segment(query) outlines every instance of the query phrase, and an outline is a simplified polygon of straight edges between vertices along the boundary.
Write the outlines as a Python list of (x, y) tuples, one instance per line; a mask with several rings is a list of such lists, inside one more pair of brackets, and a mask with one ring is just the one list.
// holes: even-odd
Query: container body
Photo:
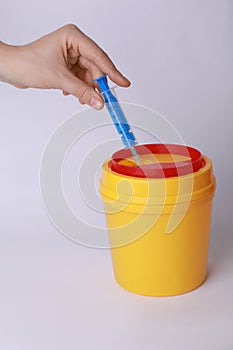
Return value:
[[(161, 213), (157, 222), (141, 237), (130, 243), (122, 246), (112, 248), (111, 252), (114, 272), (116, 280), (121, 286), (127, 290), (138, 294), (154, 296), (168, 296), (180, 294), (193, 290), (203, 283), (206, 278), (207, 271), (208, 251), (212, 204), (212, 198), (210, 198), (191, 203), (182, 221), (176, 229), (171, 233), (165, 234), (170, 214), (166, 213)], [(123, 212), (106, 215), (108, 227), (117, 227), (128, 220), (133, 221), (138, 215)], [(126, 227), (121, 228), (127, 234), (129, 229)]]
[[(171, 296), (188, 292), (198, 287), (205, 281), (207, 274), (208, 252), (212, 207), (212, 203), (215, 187), (215, 179), (212, 173), (212, 162), (205, 156), (205, 166), (196, 173), (175, 178), (163, 179), (136, 179), (132, 177), (114, 173), (109, 166), (109, 162), (104, 163), (100, 190), (104, 204), (111, 248), (112, 261), (116, 281), (125, 289), (134, 293), (151, 296)], [(130, 191), (127, 193), (128, 185), (130, 185)], [(149, 186), (149, 191), (145, 190)], [(182, 191), (177, 191), (178, 187)]]

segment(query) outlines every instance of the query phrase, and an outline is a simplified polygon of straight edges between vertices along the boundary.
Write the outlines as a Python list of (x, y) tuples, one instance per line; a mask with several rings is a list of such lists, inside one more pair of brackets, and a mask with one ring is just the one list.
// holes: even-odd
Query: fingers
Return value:
[[(72, 74), (87, 84), (91, 87), (93, 88), (95, 87), (93, 81), (93, 76), (80, 62), (78, 65), (78, 63), (74, 65), (73, 66), (71, 69), (69, 69)], [(64, 91), (63, 90), (63, 95), (66, 96), (70, 95), (68, 92)]]
[[(94, 64), (102, 73), (106, 73), (113, 82), (120, 86), (127, 87), (130, 85), (130, 81), (125, 77), (122, 74), (115, 66), (111, 60), (105, 52), (91, 39), (83, 33), (77, 28), (76, 35), (78, 30), (78, 48), (81, 56), (85, 58)], [(74, 42), (77, 37), (73, 37)], [(95, 78), (99, 77), (100, 76), (95, 76)], [(76, 31), (72, 32), (73, 33)]]
[(92, 107), (98, 110), (103, 108), (104, 104), (104, 102), (102, 98), (98, 92), (97, 92), (90, 86), (75, 76), (68, 70), (66, 70), (63, 74), (62, 78), (61, 79), (62, 84), (59, 88), (62, 90), (64, 95), (72, 94), (78, 98), (81, 104), (87, 104)]
[(76, 77), (85, 82), (89, 85), (89, 86), (94, 87), (93, 78), (91, 73), (92, 69), (90, 68), (89, 70), (85, 68), (83, 64), (80, 63), (80, 60), (78, 63), (73, 66), (70, 70)]
[[(95, 42), (83, 33), (75, 25), (67, 25), (61, 29), (61, 32), (65, 34), (65, 41), (64, 52), (68, 52), (66, 64), (69, 63), (66, 67), (66, 72), (64, 72), (65, 80), (60, 88), (65, 96), (71, 94), (77, 97), (83, 105), (85, 103), (97, 109), (101, 109), (103, 107), (104, 103), (103, 99), (93, 87), (92, 81), (106, 73), (113, 82), (122, 87), (127, 87), (130, 85), (130, 81), (125, 77), (122, 74), (115, 66), (108, 56)], [(75, 66), (79, 66), (82, 70), (75, 71)]]
[(85, 57), (90, 61), (91, 61), (98, 67), (100, 71), (107, 74), (112, 81), (121, 86), (127, 87), (130, 85), (130, 81), (125, 77), (122, 74), (115, 66), (111, 60), (105, 52), (93, 41), (88, 37), (84, 35), (80, 43), (80, 51), (81, 55)]
[(79, 63), (80, 67), (84, 68), (89, 74), (89, 77), (91, 78), (91, 82), (92, 81), (97, 78), (103, 75), (105, 73), (97, 67), (93, 62), (82, 56), (80, 56), (79, 61)]

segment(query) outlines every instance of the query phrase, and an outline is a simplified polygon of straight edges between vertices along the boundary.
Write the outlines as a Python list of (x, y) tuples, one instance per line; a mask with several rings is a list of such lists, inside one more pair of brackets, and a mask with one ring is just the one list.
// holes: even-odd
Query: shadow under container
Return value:
[(102, 175), (100, 183), (100, 191), (104, 204), (113, 266), (116, 282), (125, 289), (134, 293), (150, 296), (171, 296), (188, 292), (198, 287), (206, 280), (207, 271), (209, 238), (213, 197), (215, 190), (215, 178), (213, 174), (211, 160), (195, 149), (187, 146), (170, 144), (148, 144), (135, 146), (143, 165), (138, 165), (134, 162), (129, 149), (123, 149), (113, 154), (112, 159), (105, 162), (102, 167)]

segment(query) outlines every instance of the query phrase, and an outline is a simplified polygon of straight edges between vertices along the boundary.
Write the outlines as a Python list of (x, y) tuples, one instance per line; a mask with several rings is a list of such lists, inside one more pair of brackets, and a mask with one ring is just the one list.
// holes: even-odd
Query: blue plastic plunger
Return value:
[(94, 82), (97, 82), (102, 93), (104, 100), (106, 106), (119, 135), (120, 135), (123, 143), (126, 148), (130, 148), (130, 150), (135, 159), (136, 163), (141, 164), (139, 156), (134, 146), (138, 143), (133, 133), (116, 96), (114, 95), (108, 85), (107, 79), (107, 75), (105, 73), (104, 75), (94, 80)]

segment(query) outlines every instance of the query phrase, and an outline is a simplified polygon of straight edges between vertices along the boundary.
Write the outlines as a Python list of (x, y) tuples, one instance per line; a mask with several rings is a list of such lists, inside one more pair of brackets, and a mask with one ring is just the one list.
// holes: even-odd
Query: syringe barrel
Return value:
[(105, 104), (117, 130), (117, 131), (121, 137), (123, 143), (125, 147), (129, 148), (134, 146), (138, 143), (133, 133), (121, 107), (116, 97), (111, 90), (112, 89), (109, 89), (102, 92)]

